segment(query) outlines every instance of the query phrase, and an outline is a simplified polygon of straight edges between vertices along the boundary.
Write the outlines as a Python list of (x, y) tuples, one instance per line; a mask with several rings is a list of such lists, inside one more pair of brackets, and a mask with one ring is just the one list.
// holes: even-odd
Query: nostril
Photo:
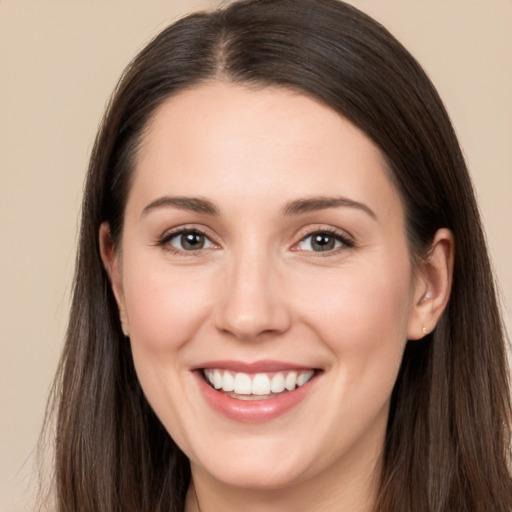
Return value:
[(222, 334), (230, 336), (242, 341), (261, 341), (272, 337), (281, 335), (289, 329), (291, 321), (288, 312), (284, 307), (277, 304), (257, 305), (242, 311), (242, 304), (236, 304), (228, 308), (218, 311), (216, 319), (216, 326)]

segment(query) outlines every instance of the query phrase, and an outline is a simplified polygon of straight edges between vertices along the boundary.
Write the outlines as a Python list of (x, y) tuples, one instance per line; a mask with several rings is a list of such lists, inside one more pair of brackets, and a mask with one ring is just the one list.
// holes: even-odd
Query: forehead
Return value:
[(227, 83), (215, 83), (196, 86), (168, 99), (155, 113), (148, 125), (137, 157), (134, 179), (129, 201), (136, 200), (140, 209), (144, 203), (162, 194), (204, 196), (220, 201), (240, 199), (248, 205), (259, 201), (261, 205), (270, 205), (271, 201), (283, 203), (295, 196), (340, 194), (358, 200), (371, 201), (376, 208), (389, 208), (391, 202), (400, 210), (400, 200), (389, 178), (383, 158), (379, 150), (365, 134), (338, 113), (313, 98), (290, 90), (271, 87), (255, 90)]

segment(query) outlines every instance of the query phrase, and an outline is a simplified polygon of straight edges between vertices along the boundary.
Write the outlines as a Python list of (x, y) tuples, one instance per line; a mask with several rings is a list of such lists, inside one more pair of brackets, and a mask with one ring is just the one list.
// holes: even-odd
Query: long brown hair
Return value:
[(174, 443), (145, 400), (134, 370), (129, 342), (123, 337), (116, 306), (100, 256), (98, 236), (101, 222), (109, 222), (115, 245), (122, 233), (123, 215), (136, 153), (149, 119), (163, 101), (185, 88), (219, 79), (254, 87), (279, 86), (296, 90), (321, 100), (363, 130), (380, 148), (405, 207), (408, 239), (412, 256), (422, 258), (438, 228), (447, 227), (453, 232), (456, 248), (451, 299), (436, 329), (423, 340), (408, 342), (392, 397), (376, 512), (482, 512), (511, 510), (512, 488), (509, 469), (510, 407), (504, 334), (484, 238), (472, 186), (454, 131), (438, 94), (417, 62), (385, 28), (353, 7), (335, 0), (247, 0), (232, 3), (214, 12), (189, 15), (163, 31), (134, 59), (123, 75), (104, 118), (91, 157), (85, 191), (71, 312), (65, 347), (54, 388), (56, 408), (56, 495), (58, 512), (182, 512), (190, 474), (187, 458)]

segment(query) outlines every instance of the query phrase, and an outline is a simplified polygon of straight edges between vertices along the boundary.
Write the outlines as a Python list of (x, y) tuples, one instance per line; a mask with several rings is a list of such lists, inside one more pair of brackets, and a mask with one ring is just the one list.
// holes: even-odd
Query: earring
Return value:
[(427, 328), (424, 326), (423, 325), (422, 331), (425, 336), (427, 333)]

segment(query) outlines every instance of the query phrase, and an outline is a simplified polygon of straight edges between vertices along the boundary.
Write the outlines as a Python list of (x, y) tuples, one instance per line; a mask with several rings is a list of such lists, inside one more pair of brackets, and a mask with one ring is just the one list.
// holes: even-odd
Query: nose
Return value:
[(289, 329), (291, 322), (291, 314), (283, 282), (277, 269), (271, 258), (252, 252), (251, 255), (240, 255), (231, 262), (219, 291), (215, 317), (216, 327), (225, 334), (229, 334), (239, 340), (248, 341), (266, 338), (284, 333)]

